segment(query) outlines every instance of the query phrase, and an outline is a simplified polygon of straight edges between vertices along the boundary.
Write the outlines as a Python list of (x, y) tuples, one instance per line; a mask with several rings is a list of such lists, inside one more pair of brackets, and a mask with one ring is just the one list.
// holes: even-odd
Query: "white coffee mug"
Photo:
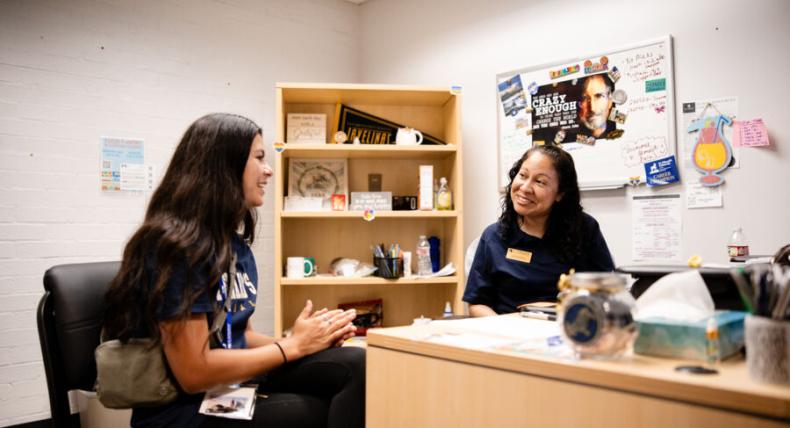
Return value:
[(396, 135), (396, 145), (414, 145), (422, 143), (423, 139), (423, 134), (418, 130), (411, 128), (399, 128)]
[(286, 273), (286, 277), (291, 279), (304, 278), (305, 276), (305, 257), (287, 257)]

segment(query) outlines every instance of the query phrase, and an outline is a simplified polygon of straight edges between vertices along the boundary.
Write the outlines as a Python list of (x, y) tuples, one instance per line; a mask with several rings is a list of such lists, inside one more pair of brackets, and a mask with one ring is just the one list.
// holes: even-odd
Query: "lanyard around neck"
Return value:
[(228, 280), (227, 282), (223, 276), (220, 280), (220, 292), (222, 297), (225, 314), (225, 320), (224, 324), (225, 328), (225, 339), (222, 343), (222, 347), (228, 349), (232, 349), (232, 302), (236, 295), (236, 287), (237, 283), (236, 278), (236, 264), (237, 258), (234, 251), (231, 258), (230, 267), (228, 274)]

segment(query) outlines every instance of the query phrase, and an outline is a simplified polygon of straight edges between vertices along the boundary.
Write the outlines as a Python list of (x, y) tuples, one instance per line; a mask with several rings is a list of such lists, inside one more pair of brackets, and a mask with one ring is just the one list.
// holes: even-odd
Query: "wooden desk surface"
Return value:
[(675, 371), (675, 367), (684, 364), (700, 365), (700, 361), (686, 361), (633, 355), (615, 361), (575, 360), (505, 351), (470, 349), (430, 342), (428, 338), (434, 334), (465, 333), (465, 328), (456, 328), (444, 323), (368, 330), (368, 347), (376, 347), (521, 373), (662, 398), (781, 419), (790, 420), (790, 387), (760, 384), (749, 379), (744, 359), (730, 359), (721, 363), (717, 368), (719, 373), (715, 375), (691, 375)]

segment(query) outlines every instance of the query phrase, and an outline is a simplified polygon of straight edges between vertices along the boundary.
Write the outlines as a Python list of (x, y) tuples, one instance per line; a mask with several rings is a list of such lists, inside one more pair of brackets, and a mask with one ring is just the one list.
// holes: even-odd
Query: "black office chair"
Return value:
[(43, 280), (45, 292), (39, 303), (37, 314), (38, 328), (49, 393), (52, 419), (55, 428), (72, 428), (80, 426), (79, 413), (72, 415), (70, 411), (68, 392), (77, 389), (92, 391), (96, 377), (96, 370), (94, 352), (100, 341), (100, 335), (104, 314), (104, 294), (111, 281), (120, 268), (120, 262), (97, 262), (93, 263), (58, 265), (47, 270)]

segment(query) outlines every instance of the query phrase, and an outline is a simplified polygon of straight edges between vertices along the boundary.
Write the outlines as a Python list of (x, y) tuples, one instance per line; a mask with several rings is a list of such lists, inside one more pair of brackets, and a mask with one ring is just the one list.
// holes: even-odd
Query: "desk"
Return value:
[(581, 360), (486, 349), (471, 349), (435, 342), (432, 337), (468, 332), (468, 322), (461, 327), (433, 323), (423, 326), (385, 328), (368, 330), (366, 415), (368, 428), (397, 427), (607, 427), (790, 427), (790, 388), (757, 384), (749, 380), (744, 361), (727, 361), (721, 364), (719, 376), (687, 375), (673, 371), (681, 361), (646, 357), (635, 355), (616, 362)]

